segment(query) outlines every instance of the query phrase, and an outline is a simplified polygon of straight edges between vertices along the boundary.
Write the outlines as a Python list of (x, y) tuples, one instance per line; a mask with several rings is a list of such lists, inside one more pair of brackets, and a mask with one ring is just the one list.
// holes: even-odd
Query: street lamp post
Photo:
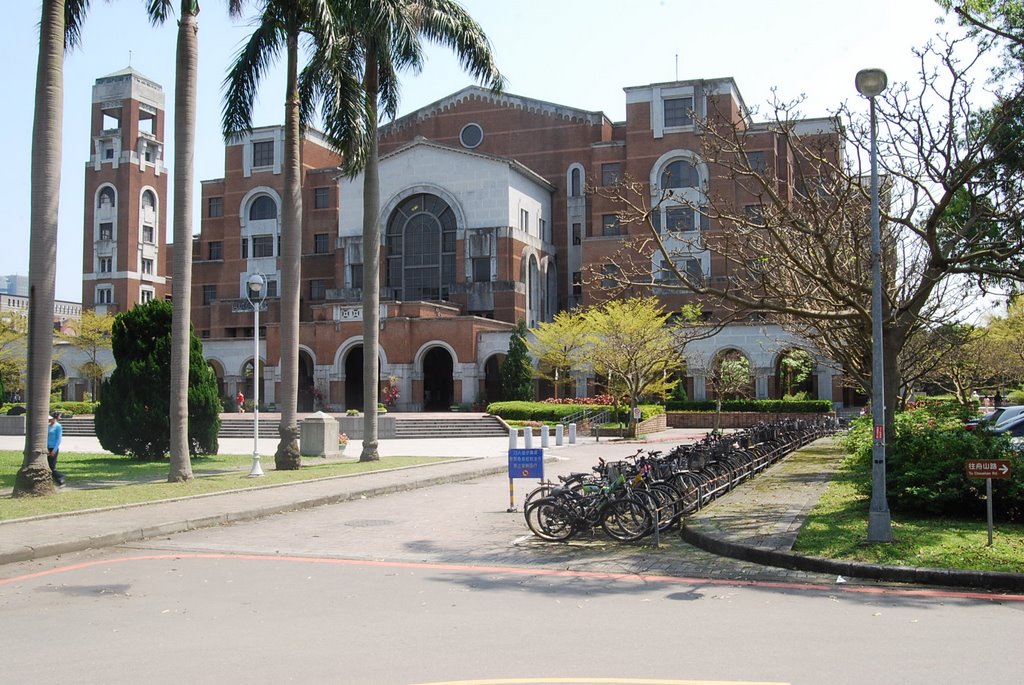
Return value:
[(253, 437), (253, 463), (248, 477), (258, 477), (264, 475), (261, 465), (258, 444), (259, 432), (259, 312), (266, 296), (264, 275), (252, 273), (247, 280), (247, 298), (253, 309), (254, 316), (253, 391), (254, 422)]
[(876, 98), (887, 86), (887, 76), (882, 69), (863, 69), (856, 74), (856, 85), (858, 92), (870, 101), (870, 159), (872, 302), (872, 415), (873, 431), (872, 454), (872, 493), (869, 511), (867, 538), (869, 542), (892, 542), (891, 518), (886, 496), (885, 419), (883, 349), (881, 251), (880, 219), (877, 163)]

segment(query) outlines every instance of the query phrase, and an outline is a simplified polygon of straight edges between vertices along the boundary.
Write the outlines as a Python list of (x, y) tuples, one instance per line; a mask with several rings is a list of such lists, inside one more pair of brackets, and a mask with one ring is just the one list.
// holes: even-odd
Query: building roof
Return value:
[(416, 147), (427, 147), (446, 152), (470, 156), (506, 165), (521, 175), (552, 192), (555, 188), (549, 181), (539, 174), (516, 160), (444, 144), (430, 140), (422, 136), (416, 136), (412, 141), (380, 157), (381, 161), (400, 155)]
[(431, 117), (467, 99), (474, 98), (525, 110), (562, 118), (594, 124), (613, 123), (601, 112), (589, 111), (507, 93), (496, 93), (488, 88), (472, 85), (436, 101), (380, 127), (380, 136), (386, 136), (420, 120)]

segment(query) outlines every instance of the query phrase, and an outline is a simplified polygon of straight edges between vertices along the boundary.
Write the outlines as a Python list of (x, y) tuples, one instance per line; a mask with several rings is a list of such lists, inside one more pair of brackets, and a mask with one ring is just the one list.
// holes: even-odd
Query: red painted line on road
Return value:
[(712, 579), (705, 578), (602, 572), (580, 571), (460, 564), (366, 560), (286, 555), (264, 555), (217, 553), (178, 553), (134, 556), (77, 563), (0, 580), (0, 586), (101, 566), (130, 562), (174, 559), (279, 561), (348, 566), (454, 571), (594, 579), (718, 586), (730, 586), (812, 591), (824, 593), (840, 593), (986, 600), (1024, 602), (1024, 594), (998, 594), (975, 591), (969, 591), (867, 586), (831, 585), (777, 581)]

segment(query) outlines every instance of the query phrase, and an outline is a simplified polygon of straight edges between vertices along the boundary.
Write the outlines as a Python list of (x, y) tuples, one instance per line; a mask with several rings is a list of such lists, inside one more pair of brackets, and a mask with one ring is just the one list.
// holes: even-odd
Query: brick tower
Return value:
[(167, 175), (164, 163), (164, 94), (161, 87), (129, 67), (96, 80), (93, 90), (91, 124), (92, 149), (85, 171), (85, 201), (83, 254), (83, 307), (111, 313), (126, 311), (138, 303), (169, 296), (170, 280), (167, 273), (166, 217)]

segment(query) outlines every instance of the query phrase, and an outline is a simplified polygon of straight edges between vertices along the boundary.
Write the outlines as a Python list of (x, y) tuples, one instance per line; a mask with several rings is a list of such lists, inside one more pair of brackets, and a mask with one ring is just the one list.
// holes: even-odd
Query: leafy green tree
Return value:
[(811, 357), (805, 350), (795, 349), (787, 352), (780, 361), (784, 393), (788, 395), (793, 395), (793, 390), (808, 378), (813, 368), (813, 363)]
[(525, 321), (521, 319), (511, 334), (508, 353), (500, 368), (504, 400), (509, 401), (516, 400), (529, 401), (534, 399), (533, 382), (533, 368), (526, 343), (527, 329)]
[[(103, 401), (97, 408), (95, 418), (96, 433), (104, 450), (146, 460), (164, 459), (170, 448), (169, 395), (171, 352), (172, 303), (154, 300), (117, 315), (112, 330), (112, 347), (117, 369), (102, 384)], [(218, 449), (219, 415), (220, 405), (215, 374), (204, 360), (200, 341), (193, 333), (190, 337), (189, 389), (189, 450), (191, 455), (216, 453)]]
[(711, 388), (715, 395), (715, 402), (716, 412), (714, 424), (714, 432), (720, 432), (720, 419), (723, 400), (744, 397), (748, 394), (750, 386), (750, 367), (748, 359), (735, 351), (730, 351), (718, 356), (715, 360), (709, 380)]
[[(404, 70), (421, 71), (424, 60), (424, 41), (453, 49), (463, 66), (475, 79), (488, 82), (493, 90), (501, 90), (504, 80), (496, 66), (489, 42), (482, 29), (458, 2), (451, 0), (337, 0), (336, 5), (345, 34), (344, 55), (333, 70), (322, 70), (322, 74), (345, 74), (355, 65), (362, 77), (363, 108), (359, 111), (344, 107), (334, 107), (334, 115), (325, 117), (325, 133), (344, 153), (344, 171), (351, 177), (363, 172), (363, 324), (364, 366), (363, 370), (364, 408), (378, 404), (379, 367), (376, 353), (379, 345), (379, 304), (380, 198), (377, 124), (381, 116), (393, 118), (397, 115), (400, 90), (399, 74)], [(364, 436), (360, 461), (379, 460), (377, 414), (368, 410), (364, 415)], [(333, 93), (337, 100), (346, 101), (347, 88), (323, 88), (315, 78), (310, 80), (315, 92)]]
[[(28, 322), (25, 315), (15, 311), (9, 311), (0, 316), (0, 383), (6, 391), (11, 392), (21, 388), (26, 367), (26, 356), (25, 351)], [(0, 401), (6, 399), (0, 396)]]
[(99, 388), (100, 382), (108, 369), (101, 364), (99, 359), (101, 351), (111, 349), (111, 331), (115, 317), (110, 314), (97, 314), (95, 310), (83, 310), (81, 318), (74, 325), (70, 333), (58, 333), (58, 339), (85, 353), (87, 359), (79, 368), (79, 373), (91, 381), (92, 401), (100, 401)]
[[(586, 359), (595, 372), (610, 379), (610, 384), (629, 397), (631, 410), (636, 408), (641, 398), (650, 395), (663, 395), (673, 389), (678, 382), (676, 372), (684, 367), (683, 346), (676, 332), (682, 326), (672, 322), (673, 314), (665, 311), (654, 298), (631, 298), (627, 300), (613, 300), (587, 310), (585, 316), (591, 334), (585, 344), (576, 353), (578, 360)], [(635, 435), (637, 422), (630, 411), (630, 433)]]
[(538, 367), (534, 372), (536, 376), (554, 382), (555, 396), (557, 400), (560, 385), (571, 379), (574, 367), (578, 365), (578, 352), (586, 343), (589, 333), (589, 326), (586, 318), (581, 312), (558, 312), (551, 322), (543, 322), (531, 331), (534, 337), (526, 341), (529, 352), (538, 359)]

